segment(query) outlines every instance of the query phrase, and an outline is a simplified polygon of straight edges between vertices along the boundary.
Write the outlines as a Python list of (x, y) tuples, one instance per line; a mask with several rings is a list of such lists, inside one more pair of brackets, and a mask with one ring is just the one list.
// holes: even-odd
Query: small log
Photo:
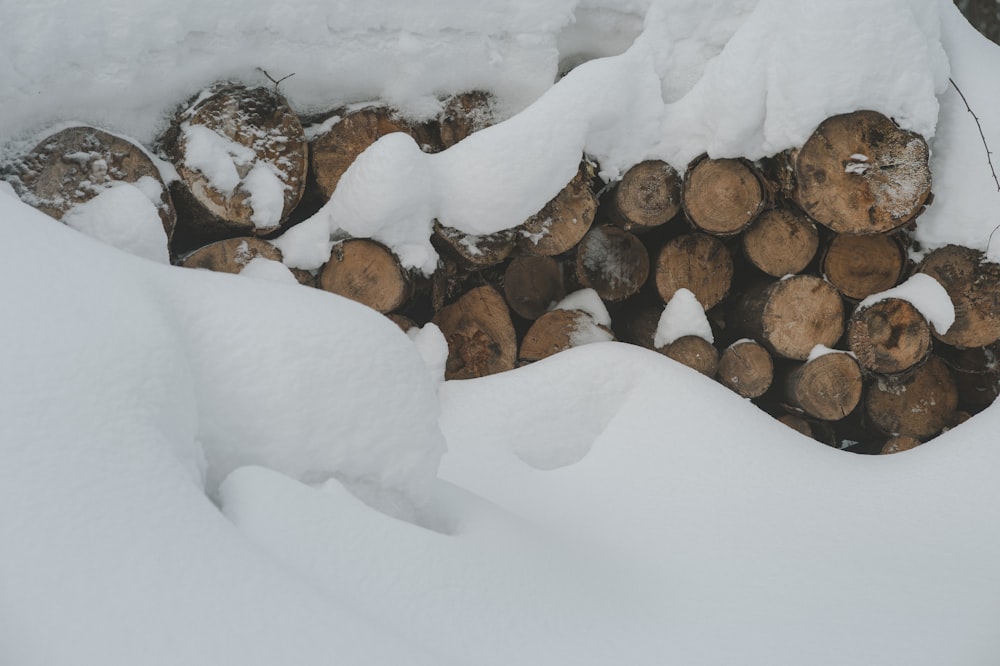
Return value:
[(744, 253), (751, 263), (763, 272), (774, 277), (781, 277), (802, 272), (809, 264), (815, 255), (819, 244), (819, 235), (815, 224), (804, 215), (793, 208), (765, 210), (750, 224), (742, 238)]
[(435, 220), (432, 240), (435, 247), (440, 251), (456, 261), (466, 270), (476, 270), (496, 265), (507, 259), (515, 248), (515, 234), (513, 230), (506, 230), (487, 235), (474, 235), (465, 233), (453, 228), (444, 226)]
[(807, 437), (813, 438), (813, 434), (811, 426), (808, 420), (800, 416), (791, 414), (784, 414), (777, 417), (778, 421)]
[(775, 282), (758, 285), (737, 301), (727, 320), (728, 326), (739, 335), (757, 340), (775, 354), (784, 358), (805, 361), (816, 344), (833, 348), (844, 332), (844, 312), (842, 299), (834, 287), (820, 278), (809, 275), (796, 275)]
[(554, 310), (539, 316), (526, 333), (519, 352), (519, 361), (523, 363), (537, 361), (570, 348), (597, 341), (612, 341), (614, 337), (610, 330), (594, 322), (589, 314), (580, 310)]
[(736, 159), (712, 159), (704, 158), (693, 163), (684, 178), (683, 193), (683, 208), (688, 218), (695, 227), (707, 233), (723, 236), (735, 235), (744, 229), (762, 211), (766, 201), (765, 191), (756, 173), (746, 162)]
[(576, 175), (562, 190), (539, 211), (519, 227), (518, 246), (525, 254), (552, 256), (564, 253), (576, 246), (581, 241), (591, 228), (597, 211), (597, 200), (591, 189), (594, 167), (590, 163), (583, 161)]
[(445, 374), (446, 380), (475, 378), (513, 369), (517, 358), (517, 341), (515, 331), (504, 299), (494, 287), (487, 285), (469, 291), (452, 304), (441, 309), (432, 320), (440, 329), (448, 344), (449, 351)]
[(373, 106), (343, 114), (328, 130), (317, 137), (310, 143), (310, 171), (323, 201), (327, 201), (332, 195), (340, 179), (357, 157), (381, 137), (394, 132), (402, 132), (410, 135), (425, 152), (436, 152), (439, 141), (429, 126), (414, 124), (404, 120), (387, 107)]
[(770, 353), (760, 344), (751, 340), (740, 340), (727, 347), (722, 353), (719, 360), (717, 378), (720, 383), (745, 398), (756, 398), (765, 394), (772, 384), (774, 372), (774, 364)]
[(877, 112), (865, 110), (831, 117), (821, 123), (792, 160), (796, 184), (795, 198), (800, 207), (816, 221), (839, 233), (854, 234), (886, 233), (903, 226), (919, 213), (929, 196), (931, 185), (928, 145), (921, 135), (900, 129), (892, 120)]
[(869, 389), (865, 404), (866, 410), (872, 424), (887, 435), (909, 435), (922, 440), (930, 439), (955, 422), (958, 402), (957, 387), (948, 367), (939, 357), (931, 355), (925, 363), (906, 373), (899, 375), (877, 377)]
[(868, 296), (896, 286), (902, 278), (907, 262), (906, 250), (894, 235), (855, 235), (837, 234), (830, 242), (821, 260), (821, 271), (825, 278), (847, 298), (861, 300)]
[(1000, 265), (985, 261), (984, 255), (979, 251), (955, 245), (949, 245), (931, 252), (919, 266), (918, 271), (932, 276), (944, 287), (952, 301), (955, 311), (955, 322), (946, 333), (932, 332), (936, 338), (950, 345), (963, 348), (984, 347), (1000, 340)]
[(440, 136), (442, 149), (447, 149), (476, 132), (489, 126), (494, 123), (494, 109), (495, 99), (490, 93), (482, 91), (472, 91), (454, 95), (447, 100), (439, 117)]
[(340, 295), (368, 306), (382, 313), (387, 313), (403, 306), (411, 296), (411, 284), (407, 274), (392, 251), (377, 241), (361, 238), (346, 240), (335, 246), (327, 263), (322, 267), (318, 280), (319, 288)]
[(886, 440), (882, 448), (880, 453), (884, 455), (901, 452), (912, 449), (918, 446), (922, 443), (920, 439), (909, 435), (895, 435)]
[(526, 319), (534, 320), (546, 313), (549, 308), (566, 296), (566, 289), (561, 265), (551, 257), (528, 255), (514, 258), (509, 264), (504, 274), (504, 294), (507, 302), (513, 312)]
[(850, 319), (848, 327), (848, 346), (865, 369), (882, 374), (894, 374), (905, 371), (926, 359), (932, 348), (931, 328), (919, 310), (906, 300), (894, 298), (887, 298), (855, 311)]
[(91, 127), (71, 127), (49, 136), (6, 169), (5, 177), (12, 185), (22, 200), (59, 221), (73, 207), (88, 201), (116, 183), (143, 184), (148, 183), (152, 186), (149, 191), (141, 189), (147, 196), (155, 192), (155, 199), (150, 202), (155, 206), (169, 242), (173, 234), (177, 217), (173, 202), (154, 162), (141, 147), (125, 139)]
[(669, 302), (678, 289), (685, 288), (691, 291), (706, 310), (715, 306), (728, 295), (734, 272), (732, 255), (723, 243), (712, 236), (698, 233), (679, 236), (666, 243), (659, 252), (656, 263), (655, 282), (657, 291), (664, 302)]
[(1000, 391), (1000, 351), (997, 344), (981, 348), (961, 349), (939, 345), (936, 351), (952, 371), (955, 379), (961, 405), (974, 412), (980, 411), (994, 402)]
[(688, 335), (680, 338), (669, 344), (656, 349), (662, 354), (708, 377), (714, 377), (718, 369), (719, 361), (719, 353), (713, 345), (703, 338), (693, 335)]
[(592, 228), (580, 243), (577, 249), (575, 272), (578, 281), (584, 287), (593, 288), (603, 300), (611, 302), (621, 301), (637, 293), (649, 277), (649, 259), (645, 247), (637, 237), (615, 226), (603, 225)]
[(240, 237), (214, 242), (191, 253), (181, 262), (181, 266), (188, 268), (198, 268), (234, 274), (239, 274), (250, 261), (258, 257), (280, 262), (282, 261), (282, 255), (279, 249), (267, 241), (254, 237)]
[(616, 186), (612, 197), (614, 221), (628, 231), (638, 231), (662, 225), (674, 217), (681, 210), (681, 194), (680, 175), (668, 164), (659, 160), (650, 160), (639, 163), (628, 170)]
[(862, 374), (858, 362), (848, 354), (835, 352), (821, 355), (796, 367), (785, 375), (783, 382), (783, 394), (789, 405), (800, 410), (812, 417), (828, 421), (840, 420), (852, 412), (861, 399), (863, 388)]
[(234, 83), (216, 86), (193, 97), (175, 116), (161, 143), (163, 151), (174, 164), (180, 179), (170, 187), (186, 231), (192, 239), (214, 239), (242, 235), (267, 235), (279, 229), (302, 198), (307, 174), (307, 146), (302, 125), (283, 97), (270, 88), (248, 88)]

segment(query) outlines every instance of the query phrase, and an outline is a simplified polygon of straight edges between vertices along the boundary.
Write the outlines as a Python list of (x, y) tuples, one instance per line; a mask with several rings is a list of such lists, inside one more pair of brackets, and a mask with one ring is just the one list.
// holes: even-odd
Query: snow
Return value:
[[(291, 284), (299, 284), (292, 272), (282, 263), (259, 256), (255, 256), (247, 261), (239, 273), (241, 275)], [(240, 258), (240, 252), (245, 246), (245, 245), (237, 250), (236, 260), (239, 262), (246, 259)]]
[(595, 290), (590, 288), (584, 288), (571, 293), (552, 306), (549, 310), (579, 310), (588, 313), (595, 323), (607, 327), (611, 327), (611, 318), (605, 305)]
[(692, 292), (685, 288), (680, 288), (675, 293), (662, 311), (653, 340), (654, 347), (659, 348), (666, 346), (685, 336), (698, 336), (711, 343), (714, 342), (714, 336), (703, 307)]
[[(647, 350), (612, 342), (588, 344), (506, 373), (468, 381), (442, 381), (446, 342), (433, 324), (406, 335), (384, 316), (321, 290), (166, 266), (93, 241), (30, 209), (0, 182), (0, 298), (7, 316), (0, 330), (0, 573), (0, 663), (9, 664), (514, 664), (991, 664), (1000, 656), (1000, 536), (996, 405), (917, 449), (885, 458), (849, 455), (802, 437), (715, 383)], [(859, 108), (875, 108), (931, 138), (935, 201), (917, 221), (916, 238), (925, 248), (955, 242), (986, 250), (998, 199), (978, 130), (947, 76), (962, 86), (991, 146), (1000, 145), (996, 76), (1000, 51), (979, 38), (947, 0), (802, 2), (787, 0), (517, 0), (247, 3), (51, 2), (4, 5), (0, 61), (0, 154), (9, 159), (48, 127), (74, 118), (152, 143), (177, 103), (220, 78), (266, 84), (257, 66), (286, 79), (280, 89), (302, 113), (380, 99), (413, 116), (433, 116), (445, 95), (478, 87), (496, 93), (506, 120), (437, 155), (423, 154), (403, 135), (386, 136), (351, 167), (327, 208), (275, 241), (289, 266), (319, 266), (342, 231), (375, 235), (420, 269), (433, 264), (429, 220), (479, 235), (521, 223), (572, 178), (583, 152), (597, 158), (608, 181), (641, 159), (660, 158), (682, 168), (693, 155), (758, 157), (799, 144), (825, 116)], [(111, 187), (75, 216), (95, 228), (132, 209), (151, 224), (149, 199), (141, 185)], [(939, 325), (948, 318), (939, 288), (915, 277), (899, 289)], [(679, 294), (667, 327), (701, 323), (689, 298)], [(289, 277), (279, 265), (251, 262), (243, 273)], [(25, 280), (44, 268), (51, 279)]]
[(885, 291), (870, 295), (860, 302), (857, 310), (862, 310), (880, 301), (891, 298), (904, 300), (912, 304), (940, 335), (946, 333), (955, 320), (955, 309), (950, 297), (942, 285), (932, 276), (921, 273), (917, 273), (901, 284)]

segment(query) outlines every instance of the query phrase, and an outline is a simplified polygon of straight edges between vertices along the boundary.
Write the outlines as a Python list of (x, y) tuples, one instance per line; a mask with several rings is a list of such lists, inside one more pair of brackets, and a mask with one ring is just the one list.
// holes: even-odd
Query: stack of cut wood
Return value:
[[(407, 328), (434, 322), (448, 341), (447, 379), (474, 378), (514, 368), (588, 342), (615, 339), (646, 346), (708, 375), (790, 426), (829, 445), (860, 452), (894, 452), (924, 442), (988, 406), (1000, 391), (1000, 266), (986, 262), (980, 252), (957, 246), (939, 248), (914, 265), (907, 233), (932, 197), (927, 142), (874, 111), (860, 111), (826, 119), (803, 146), (766, 160), (698, 158), (682, 173), (655, 159), (633, 166), (613, 188), (601, 188), (594, 165), (583, 156), (577, 173), (549, 203), (515, 229), (478, 237), (436, 223), (432, 240), (441, 260), (430, 277), (406, 271), (391, 249), (369, 238), (349, 238), (336, 245), (328, 262), (318, 272), (295, 271), (298, 281), (365, 303)], [(342, 110), (316, 119), (308, 146), (301, 122), (276, 91), (224, 85), (197, 96), (180, 109), (158, 148), (174, 163), (180, 178), (169, 186), (178, 219), (172, 249), (177, 264), (238, 273), (254, 258), (281, 261), (281, 252), (265, 240), (314, 212), (331, 194), (354, 159), (382, 135), (405, 131), (428, 153), (449, 147), (492, 122), (491, 98), (482, 92), (457, 95), (434, 122), (410, 123), (382, 105)], [(70, 199), (96, 167), (80, 164), (77, 181), (67, 176), (68, 152), (79, 153), (77, 137), (67, 136), (63, 147), (48, 140), (25, 157), (17, 185), (25, 198), (46, 206)], [(956, 309), (956, 323), (945, 334), (935, 330), (912, 302), (890, 297), (860, 306), (861, 301), (901, 283), (917, 271), (932, 276), (946, 289)], [(657, 347), (657, 330), (665, 305), (682, 289), (694, 294), (711, 324), (713, 341), (689, 334)], [(141, 148), (120, 145), (115, 137), (91, 133), (89, 152), (113, 155), (121, 177), (134, 180), (152, 171)], [(213, 144), (219, 136), (238, 168), (228, 179), (206, 175), (205, 153)], [(255, 201), (250, 181), (263, 182), (280, 196)], [(584, 291), (599, 307), (584, 307), (582, 296), (556, 307), (570, 293)], [(164, 205), (164, 227), (173, 227), (173, 207)]]

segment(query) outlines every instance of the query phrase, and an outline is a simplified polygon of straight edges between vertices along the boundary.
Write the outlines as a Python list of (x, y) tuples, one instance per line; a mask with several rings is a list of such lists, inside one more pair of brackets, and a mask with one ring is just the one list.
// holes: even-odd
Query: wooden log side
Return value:
[(626, 172), (614, 190), (612, 198), (613, 220), (627, 231), (640, 231), (662, 225), (674, 217), (681, 210), (681, 177), (669, 164), (659, 160), (648, 160), (635, 165)]
[(441, 309), (432, 320), (440, 329), (448, 344), (449, 352), (444, 376), (447, 380), (476, 378), (515, 368), (517, 356), (517, 341), (515, 331), (504, 299), (494, 287), (486, 285), (468, 291), (453, 303)]
[(433, 228), (432, 243), (438, 251), (449, 256), (467, 270), (476, 270), (496, 265), (507, 259), (515, 248), (515, 232), (511, 230), (504, 230), (493, 234), (483, 235), (468, 234), (435, 221)]
[(928, 145), (921, 135), (901, 129), (890, 119), (875, 111), (862, 110), (829, 118), (822, 122), (794, 157), (793, 164), (796, 185), (795, 198), (800, 207), (816, 221), (839, 233), (856, 234), (886, 233), (904, 225), (919, 213), (930, 195), (931, 177)]
[(534, 320), (546, 313), (549, 308), (567, 295), (562, 265), (551, 257), (527, 255), (513, 258), (506, 268), (503, 281), (505, 298), (512, 312), (525, 319)]
[(745, 398), (756, 398), (765, 394), (771, 386), (774, 374), (774, 364), (770, 352), (757, 342), (750, 340), (740, 340), (727, 347), (720, 355), (717, 374), (718, 382)]
[(700, 230), (715, 235), (726, 236), (738, 234), (762, 211), (766, 202), (765, 191), (754, 169), (746, 162), (736, 159), (715, 159), (703, 158), (692, 164), (684, 178), (682, 200), (685, 213), (691, 223)]
[(493, 124), (495, 120), (494, 106), (496, 100), (490, 93), (483, 91), (471, 91), (454, 95), (446, 101), (438, 120), (441, 148), (446, 149), (460, 142), (472, 134)]
[(829, 243), (821, 259), (821, 269), (823, 276), (846, 297), (853, 300), (862, 300), (868, 296), (896, 286), (903, 277), (907, 262), (906, 252), (896, 236), (888, 235), (856, 235), (836, 234)]
[(660, 353), (708, 377), (714, 377), (717, 373), (719, 361), (719, 354), (716, 348), (706, 340), (698, 336), (691, 335), (682, 337), (667, 345), (657, 348)]
[(610, 330), (594, 322), (590, 314), (580, 310), (560, 310), (547, 312), (536, 319), (525, 335), (519, 350), (519, 361), (523, 363), (537, 361), (573, 347), (593, 341), (592, 336), (595, 329), (604, 334), (610, 342), (614, 337)]
[(882, 447), (880, 453), (884, 455), (896, 453), (912, 449), (922, 444), (921, 440), (915, 437), (908, 435), (896, 435), (888, 438)]
[(819, 246), (819, 235), (815, 224), (799, 211), (791, 208), (777, 208), (762, 212), (748, 227), (742, 238), (744, 254), (753, 265), (763, 272), (774, 277), (778, 277), (803, 272), (813, 259)]
[(239, 274), (252, 259), (259, 257), (279, 262), (283, 260), (280, 250), (270, 243), (262, 239), (254, 237), (238, 237), (215, 242), (198, 249), (190, 254), (181, 262), (181, 266), (188, 268), (199, 268), (234, 274)]
[(331, 197), (340, 179), (357, 157), (380, 138), (393, 132), (402, 132), (412, 137), (425, 152), (439, 151), (439, 139), (433, 129), (428, 126), (409, 122), (396, 114), (394, 110), (383, 106), (372, 106), (342, 114), (341, 118), (327, 131), (312, 140), (309, 147), (309, 165), (313, 180), (324, 202)]
[(844, 329), (844, 308), (840, 295), (834, 287), (820, 278), (809, 275), (796, 275), (774, 282), (760, 284), (752, 288), (735, 303), (727, 319), (727, 327), (738, 335), (756, 340), (780, 357), (805, 361), (816, 344), (833, 348), (841, 337)]
[(593, 165), (584, 160), (577, 173), (565, 187), (538, 212), (523, 223), (518, 229), (517, 246), (525, 254), (552, 256), (564, 253), (577, 246), (592, 227), (597, 210), (597, 199), (591, 188), (594, 171)]
[(335, 245), (328, 261), (321, 270), (318, 280), (319, 288), (340, 295), (368, 306), (382, 313), (387, 313), (402, 307), (411, 296), (411, 283), (407, 273), (391, 250), (373, 239), (352, 238)]
[(610, 302), (621, 301), (637, 293), (649, 277), (649, 258), (645, 247), (636, 236), (615, 226), (602, 225), (592, 228), (578, 245), (575, 264), (575, 276), (584, 288), (593, 288), (603, 300)]
[(955, 245), (947, 245), (928, 254), (920, 264), (918, 271), (934, 277), (946, 290), (954, 306), (956, 320), (946, 333), (933, 331), (934, 337), (950, 345), (963, 348), (984, 347), (1000, 340), (1000, 265), (985, 261), (984, 255), (979, 251)]
[(655, 283), (656, 289), (664, 303), (668, 303), (678, 289), (685, 288), (691, 291), (706, 310), (710, 309), (720, 303), (729, 293), (734, 272), (733, 258), (728, 248), (718, 239), (706, 234), (694, 233), (676, 237), (664, 245), (657, 256), (655, 271)]
[(783, 377), (783, 394), (789, 405), (801, 410), (811, 417), (828, 421), (837, 421), (851, 413), (860, 401), (863, 390), (863, 380), (860, 366), (854, 358), (844, 353), (827, 353), (797, 366)]
[(905, 371), (925, 360), (931, 351), (932, 344), (931, 327), (917, 308), (907, 301), (895, 298), (887, 298), (855, 311), (849, 320), (847, 337), (849, 348), (866, 370), (882, 374), (894, 374)]
[(906, 373), (890, 376), (877, 376), (870, 386), (865, 401), (866, 412), (872, 424), (886, 435), (909, 435), (925, 441), (937, 435), (946, 427), (953, 425), (957, 419), (958, 393), (954, 379), (948, 367), (939, 357), (931, 355), (926, 362)]
[(171, 197), (154, 162), (140, 146), (126, 139), (92, 127), (81, 126), (64, 129), (45, 138), (24, 155), (4, 169), (4, 178), (9, 181), (23, 201), (59, 221), (71, 208), (90, 200), (115, 183), (134, 184), (143, 179), (149, 178), (159, 189), (158, 200), (154, 203), (168, 240), (172, 237), (176, 224), (177, 214)]

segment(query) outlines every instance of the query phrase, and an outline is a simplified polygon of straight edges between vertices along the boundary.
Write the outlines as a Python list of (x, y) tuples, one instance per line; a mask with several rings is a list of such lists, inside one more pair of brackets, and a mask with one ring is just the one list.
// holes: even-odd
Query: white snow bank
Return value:
[(265, 258), (260, 255), (251, 259), (247, 262), (239, 273), (240, 275), (297, 285), (299, 284), (294, 275), (283, 263)]
[(942, 285), (932, 276), (921, 273), (917, 273), (901, 284), (885, 291), (870, 295), (858, 304), (859, 311), (883, 300), (893, 298), (907, 301), (917, 309), (921, 314), (935, 329), (940, 334), (946, 333), (955, 320), (955, 309), (950, 297)]
[(698, 336), (711, 343), (714, 342), (714, 336), (703, 307), (692, 292), (685, 288), (679, 288), (664, 308), (659, 319), (653, 342), (654, 346), (658, 348), (668, 345), (685, 336)]

